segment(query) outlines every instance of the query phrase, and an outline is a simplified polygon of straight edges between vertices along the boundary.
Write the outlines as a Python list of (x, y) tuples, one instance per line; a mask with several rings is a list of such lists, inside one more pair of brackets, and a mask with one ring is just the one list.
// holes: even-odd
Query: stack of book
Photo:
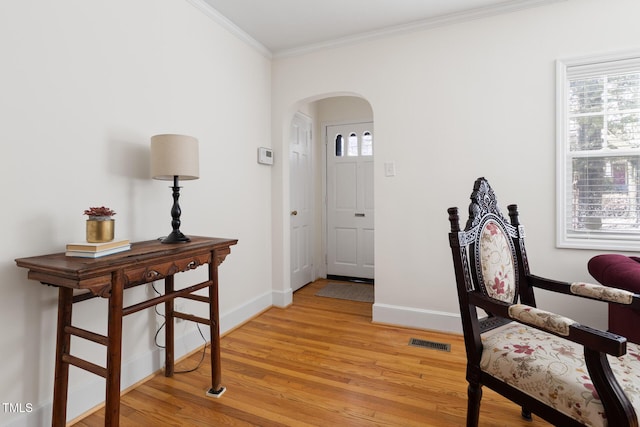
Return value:
[(123, 239), (100, 243), (90, 243), (86, 242), (78, 243), (70, 243), (66, 245), (66, 256), (89, 258), (96, 258), (121, 252), (126, 251), (130, 249), (130, 243), (128, 239)]

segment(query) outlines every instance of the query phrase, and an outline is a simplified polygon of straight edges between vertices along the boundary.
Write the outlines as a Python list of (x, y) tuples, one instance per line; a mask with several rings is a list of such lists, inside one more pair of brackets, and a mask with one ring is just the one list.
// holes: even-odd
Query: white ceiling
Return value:
[(385, 34), (434, 26), (522, 9), (565, 0), (202, 0), (218, 20), (226, 21), (227, 27), (244, 34), (244, 39), (249, 39), (272, 55), (281, 56), (311, 49), (360, 40)]

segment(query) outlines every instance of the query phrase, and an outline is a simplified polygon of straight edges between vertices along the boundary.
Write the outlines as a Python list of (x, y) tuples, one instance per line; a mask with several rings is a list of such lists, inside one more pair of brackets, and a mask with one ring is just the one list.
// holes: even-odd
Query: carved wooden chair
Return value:
[[(499, 211), (495, 195), (486, 179), (480, 177), (475, 183), (469, 208), (469, 217), (464, 229), (460, 228), (457, 208), (448, 209), (451, 230), (449, 237), (457, 285), (467, 358), (468, 403), (467, 426), (477, 426), (483, 385), (489, 387), (522, 407), (522, 416), (529, 419), (532, 412), (555, 425), (564, 426), (588, 425), (617, 427), (638, 426), (637, 413), (640, 409), (640, 346), (626, 341), (623, 337), (588, 327), (568, 318), (536, 307), (534, 287), (572, 296), (628, 305), (640, 305), (640, 295), (606, 286), (583, 283), (569, 283), (541, 278), (530, 274), (524, 244), (524, 229), (519, 223), (517, 205), (508, 206), (509, 221)], [(479, 317), (478, 308), (486, 313)]]

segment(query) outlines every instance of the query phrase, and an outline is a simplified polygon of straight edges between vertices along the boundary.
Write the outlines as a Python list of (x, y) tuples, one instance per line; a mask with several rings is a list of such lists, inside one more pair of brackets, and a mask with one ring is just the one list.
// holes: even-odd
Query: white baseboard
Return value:
[(458, 313), (453, 313), (430, 310), (417, 309), (415, 308), (376, 303), (373, 306), (373, 322), (420, 329), (430, 330), (442, 332), (462, 334), (462, 327), (461, 318)]
[(284, 291), (273, 291), (272, 294), (273, 305), (277, 307), (283, 308), (288, 306), (292, 304), (293, 300), (293, 294), (292, 287)]
[(253, 318), (256, 314), (260, 313), (275, 304), (275, 292), (267, 291), (261, 295), (239, 306), (237, 306), (226, 312), (220, 314), (220, 332), (223, 334)]

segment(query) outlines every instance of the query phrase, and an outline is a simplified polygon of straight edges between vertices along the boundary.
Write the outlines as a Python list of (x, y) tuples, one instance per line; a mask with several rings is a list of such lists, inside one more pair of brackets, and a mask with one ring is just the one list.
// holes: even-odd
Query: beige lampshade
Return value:
[(178, 176), (179, 180), (193, 180), (199, 178), (199, 147), (197, 139), (190, 136), (174, 134), (163, 134), (151, 136), (151, 174), (152, 178), (160, 180), (173, 180), (174, 176)]

